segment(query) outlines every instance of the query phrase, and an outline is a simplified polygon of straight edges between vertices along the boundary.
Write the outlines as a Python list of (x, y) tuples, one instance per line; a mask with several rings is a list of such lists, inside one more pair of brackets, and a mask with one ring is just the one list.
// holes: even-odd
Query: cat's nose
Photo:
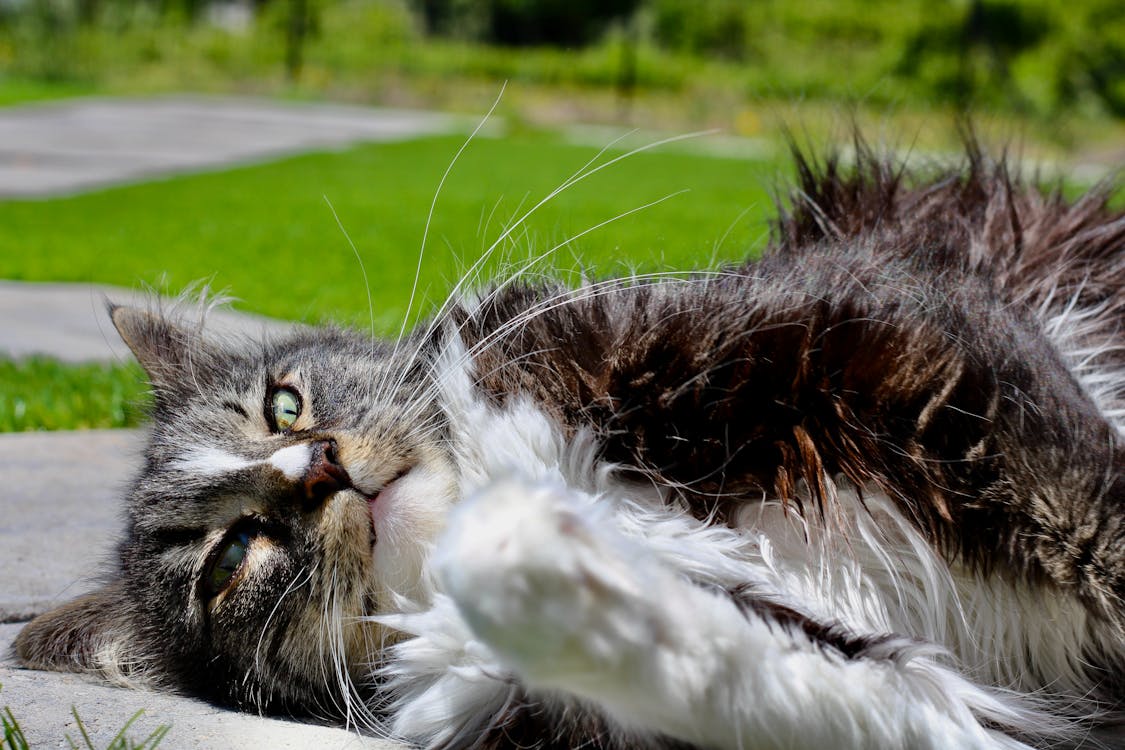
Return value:
[(351, 487), (350, 477), (338, 459), (337, 446), (333, 439), (315, 441), (310, 445), (311, 453), (308, 468), (301, 481), (303, 486), (305, 505), (308, 510), (314, 509), (336, 492)]

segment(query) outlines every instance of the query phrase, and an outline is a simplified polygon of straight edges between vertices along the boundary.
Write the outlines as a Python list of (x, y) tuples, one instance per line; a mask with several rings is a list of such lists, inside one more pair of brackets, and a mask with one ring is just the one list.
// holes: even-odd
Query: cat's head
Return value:
[(444, 417), (417, 341), (394, 347), (336, 329), (307, 329), (271, 342), (216, 342), (164, 314), (120, 307), (110, 310), (115, 326), (147, 372), (153, 391), (153, 422), (143, 467), (129, 494), (118, 573), (101, 590), (36, 619), (18, 636), (17, 652), (31, 666), (96, 671), (113, 677), (166, 684), (239, 706), (261, 710), (341, 711), (388, 634), (365, 617), (425, 603), (430, 593), (422, 562), (456, 495), (456, 474), (448, 449)]

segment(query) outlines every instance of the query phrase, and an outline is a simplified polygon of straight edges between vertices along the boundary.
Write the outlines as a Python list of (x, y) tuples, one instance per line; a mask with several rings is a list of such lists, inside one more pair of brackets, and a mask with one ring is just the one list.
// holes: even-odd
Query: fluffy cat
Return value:
[(338, 329), (309, 329), (273, 342), (216, 342), (172, 314), (114, 307), (112, 320), (149, 375), (155, 398), (150, 442), (130, 496), (118, 571), (102, 589), (36, 619), (18, 636), (17, 653), (31, 667), (93, 671), (119, 682), (180, 690), (248, 710), (334, 716), (388, 736), (431, 747), (996, 748), (1120, 744), (1125, 659), (1125, 214), (1108, 206), (1109, 186), (1072, 202), (1028, 184), (971, 148), (965, 166), (916, 180), (861, 147), (855, 169), (798, 157), (798, 184), (762, 259), (706, 273), (607, 280), (572, 289), (514, 278), (447, 305), (437, 317), (394, 344)]

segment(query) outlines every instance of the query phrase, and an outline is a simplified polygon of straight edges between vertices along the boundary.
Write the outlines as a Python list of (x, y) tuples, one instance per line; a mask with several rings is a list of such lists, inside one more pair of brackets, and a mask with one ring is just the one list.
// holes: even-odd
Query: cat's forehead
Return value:
[(285, 337), (262, 341), (229, 341), (193, 360), (190, 356), (180, 376), (169, 383), (162, 383), (165, 391), (175, 392), (178, 397), (190, 396), (203, 401), (226, 398), (237, 392), (255, 392), (286, 380), (309, 385), (327, 385), (391, 366), (385, 345), (376, 341), (365, 342), (336, 329), (308, 329)]

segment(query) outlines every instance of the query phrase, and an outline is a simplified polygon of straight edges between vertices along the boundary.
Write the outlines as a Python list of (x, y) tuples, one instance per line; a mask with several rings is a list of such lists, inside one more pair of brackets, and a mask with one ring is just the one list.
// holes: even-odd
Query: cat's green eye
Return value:
[(293, 427), (301, 413), (301, 401), (296, 392), (288, 388), (279, 388), (272, 393), (270, 407), (270, 415), (273, 428), (279, 432), (287, 432)]
[(250, 534), (243, 531), (225, 541), (206, 574), (207, 593), (213, 597), (227, 588), (244, 561), (248, 550), (251, 538)]

